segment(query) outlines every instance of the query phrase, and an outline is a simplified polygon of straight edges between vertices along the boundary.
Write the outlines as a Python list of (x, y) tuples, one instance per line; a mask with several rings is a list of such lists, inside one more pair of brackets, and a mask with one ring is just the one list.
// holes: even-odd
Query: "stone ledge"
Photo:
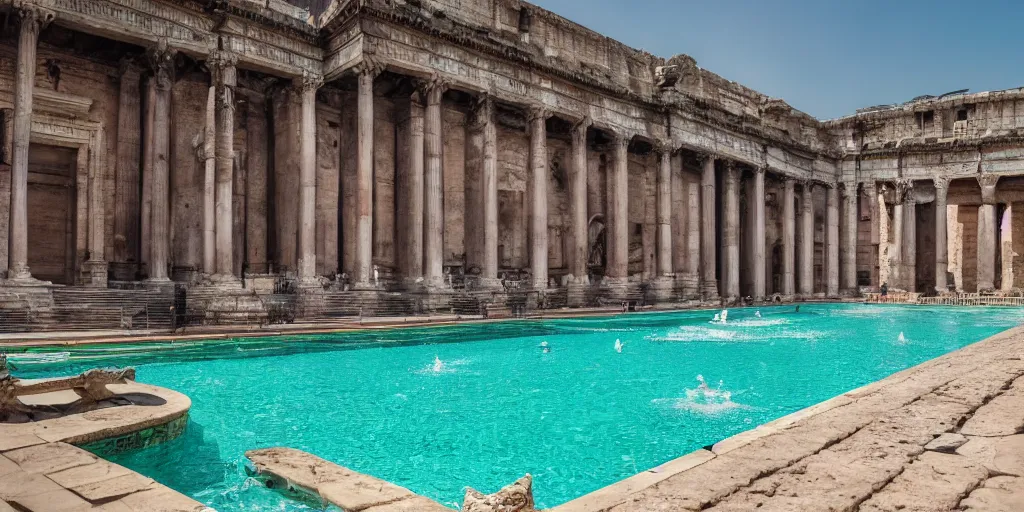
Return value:
[(318, 498), (324, 502), (332, 504), (347, 512), (398, 512), (414, 510), (418, 512), (450, 512), (451, 509), (394, 484), (357, 472), (296, 449), (277, 447), (247, 451), (245, 455), (252, 461), (257, 473), (266, 478), (268, 487), (280, 486), (286, 489), (302, 492)]

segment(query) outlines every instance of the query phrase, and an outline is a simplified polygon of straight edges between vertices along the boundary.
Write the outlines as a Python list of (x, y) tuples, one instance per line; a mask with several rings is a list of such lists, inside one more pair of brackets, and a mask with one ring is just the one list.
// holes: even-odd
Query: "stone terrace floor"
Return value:
[(977, 511), (1024, 512), (1024, 327), (1019, 327), (823, 403), (795, 421), (766, 426), (687, 457), (697, 465), (666, 477), (650, 471), (633, 478), (647, 479), (646, 485), (614, 485), (554, 509), (559, 512), (600, 511), (627, 512), (694, 511), (848, 511), (871, 512)]

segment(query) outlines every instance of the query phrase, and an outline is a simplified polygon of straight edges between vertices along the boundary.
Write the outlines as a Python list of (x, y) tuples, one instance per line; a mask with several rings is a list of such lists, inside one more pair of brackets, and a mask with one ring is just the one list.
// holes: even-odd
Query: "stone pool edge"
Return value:
[[(1012, 343), (1014, 338), (1024, 338), (1024, 323), (955, 350), (892, 374), (884, 378), (854, 389), (714, 443), (709, 450), (705, 447), (613, 483), (557, 506), (547, 509), (547, 512), (602, 512), (618, 508), (644, 491), (674, 477), (681, 476), (719, 457), (735, 451), (740, 451), (755, 442), (773, 435), (785, 435), (787, 430), (825, 413), (842, 407), (849, 406), (864, 398), (892, 390), (891, 386), (906, 382), (910, 379), (924, 374), (949, 372), (949, 382), (960, 376), (952, 373), (951, 365), (945, 363), (961, 358), (979, 358), (985, 355), (973, 353), (991, 348), (1001, 341), (1007, 340)], [(1017, 361), (1024, 357), (1024, 346), (1020, 346)]]
[(115, 393), (148, 393), (163, 399), (165, 404), (150, 406), (130, 405), (100, 409), (38, 422), (0, 425), (0, 505), (15, 504), (25, 510), (41, 510), (98, 507), (111, 510), (200, 512), (210, 510), (204, 505), (147, 477), (97, 456), (83, 447), (109, 440), (124, 440), (132, 445), (142, 443), (147, 446), (175, 438), (182, 430), (170, 427), (166, 436), (150, 441), (143, 434), (187, 421), (191, 400), (185, 395), (173, 390), (135, 382), (107, 385)]

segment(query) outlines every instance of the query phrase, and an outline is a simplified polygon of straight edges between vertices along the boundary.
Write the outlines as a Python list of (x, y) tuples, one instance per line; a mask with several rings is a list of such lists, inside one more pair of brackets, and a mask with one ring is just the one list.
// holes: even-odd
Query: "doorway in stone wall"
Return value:
[(75, 171), (78, 149), (31, 143), (29, 153), (28, 180), (28, 226), (27, 247), (28, 267), (35, 278), (59, 284), (72, 284), (74, 279), (75, 247), (74, 239), (76, 187)]

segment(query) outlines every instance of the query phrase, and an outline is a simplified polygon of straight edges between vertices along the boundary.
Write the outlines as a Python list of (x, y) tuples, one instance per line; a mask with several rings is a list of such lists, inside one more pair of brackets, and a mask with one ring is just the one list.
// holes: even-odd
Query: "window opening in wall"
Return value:
[(917, 112), (916, 114), (917, 128), (920, 130), (924, 130), (931, 129), (934, 124), (934, 111)]
[(968, 118), (968, 113), (966, 108), (962, 108), (957, 111), (957, 115), (956, 120), (959, 121), (966, 121)]

